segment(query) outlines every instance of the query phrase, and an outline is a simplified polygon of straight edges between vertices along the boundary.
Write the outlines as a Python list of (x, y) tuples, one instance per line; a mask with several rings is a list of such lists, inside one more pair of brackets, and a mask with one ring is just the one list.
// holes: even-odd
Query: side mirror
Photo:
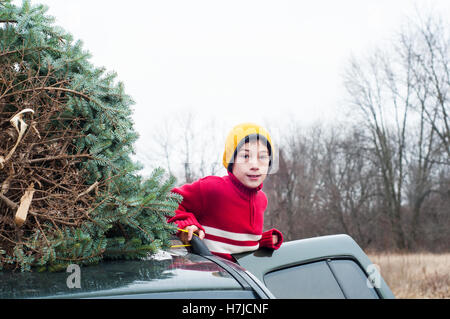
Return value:
[(191, 246), (191, 252), (202, 256), (211, 256), (213, 255), (209, 250), (203, 241), (196, 236), (193, 236), (190, 242)]

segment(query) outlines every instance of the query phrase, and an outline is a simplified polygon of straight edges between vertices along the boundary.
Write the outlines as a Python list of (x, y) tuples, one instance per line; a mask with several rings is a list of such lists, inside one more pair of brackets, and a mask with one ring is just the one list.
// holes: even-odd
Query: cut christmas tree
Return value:
[(133, 128), (131, 105), (133, 101), (124, 91), (124, 86), (116, 81), (116, 74), (94, 67), (89, 61), (89, 54), (83, 50), (81, 41), (74, 42), (71, 35), (53, 24), (53, 18), (46, 15), (47, 8), (42, 5), (32, 5), (27, 0), (19, 7), (8, 0), (0, 2), (0, 269), (43, 270), (61, 270), (73, 263), (84, 265), (97, 262), (105, 258), (139, 258), (168, 246), (175, 227), (166, 223), (166, 217), (172, 215), (182, 198), (170, 192), (175, 181), (173, 177), (165, 178), (163, 169), (158, 169), (146, 180), (137, 173), (142, 166), (129, 158), (138, 135)]

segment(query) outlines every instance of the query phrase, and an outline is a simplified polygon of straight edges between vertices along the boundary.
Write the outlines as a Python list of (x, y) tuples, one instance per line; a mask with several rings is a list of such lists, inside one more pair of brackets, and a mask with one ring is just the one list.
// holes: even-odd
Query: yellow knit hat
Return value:
[(226, 139), (225, 150), (223, 156), (223, 164), (226, 169), (228, 169), (229, 162), (233, 159), (234, 153), (239, 144), (245, 137), (256, 134), (265, 138), (272, 149), (272, 141), (269, 132), (261, 126), (253, 123), (243, 123), (234, 127), (228, 135)]

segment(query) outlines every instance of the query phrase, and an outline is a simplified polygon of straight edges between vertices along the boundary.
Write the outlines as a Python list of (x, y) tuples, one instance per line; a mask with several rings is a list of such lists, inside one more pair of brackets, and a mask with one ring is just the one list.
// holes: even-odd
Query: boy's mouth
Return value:
[(252, 180), (258, 180), (259, 179), (261, 175), (251, 175), (247, 174), (248, 177)]

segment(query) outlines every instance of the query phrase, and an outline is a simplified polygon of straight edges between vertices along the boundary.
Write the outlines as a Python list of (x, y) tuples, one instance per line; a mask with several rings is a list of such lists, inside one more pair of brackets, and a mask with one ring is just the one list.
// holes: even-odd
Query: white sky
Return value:
[(319, 121), (333, 121), (342, 114), (342, 100), (345, 94), (342, 88), (342, 73), (351, 54), (359, 56), (393, 36), (407, 16), (415, 16), (415, 8), (433, 8), (444, 17), (450, 17), (450, 0), (334, 0), (286, 1), (240, 0), (214, 1), (164, 0), (154, 1), (132, 0), (126, 1), (104, 0), (32, 0), (33, 3), (43, 3), (49, 6), (48, 14), (56, 17), (56, 23), (84, 42), (84, 48), (93, 55), (91, 62), (117, 72), (119, 80), (125, 84), (126, 92), (135, 99), (134, 112), (135, 129), (142, 135), (138, 144), (145, 145), (145, 140), (154, 133), (154, 124), (159, 123), (169, 115), (190, 109), (205, 119), (215, 116), (228, 129), (246, 120), (263, 124), (268, 120), (282, 123), (286, 120), (295, 119), (304, 124)]

